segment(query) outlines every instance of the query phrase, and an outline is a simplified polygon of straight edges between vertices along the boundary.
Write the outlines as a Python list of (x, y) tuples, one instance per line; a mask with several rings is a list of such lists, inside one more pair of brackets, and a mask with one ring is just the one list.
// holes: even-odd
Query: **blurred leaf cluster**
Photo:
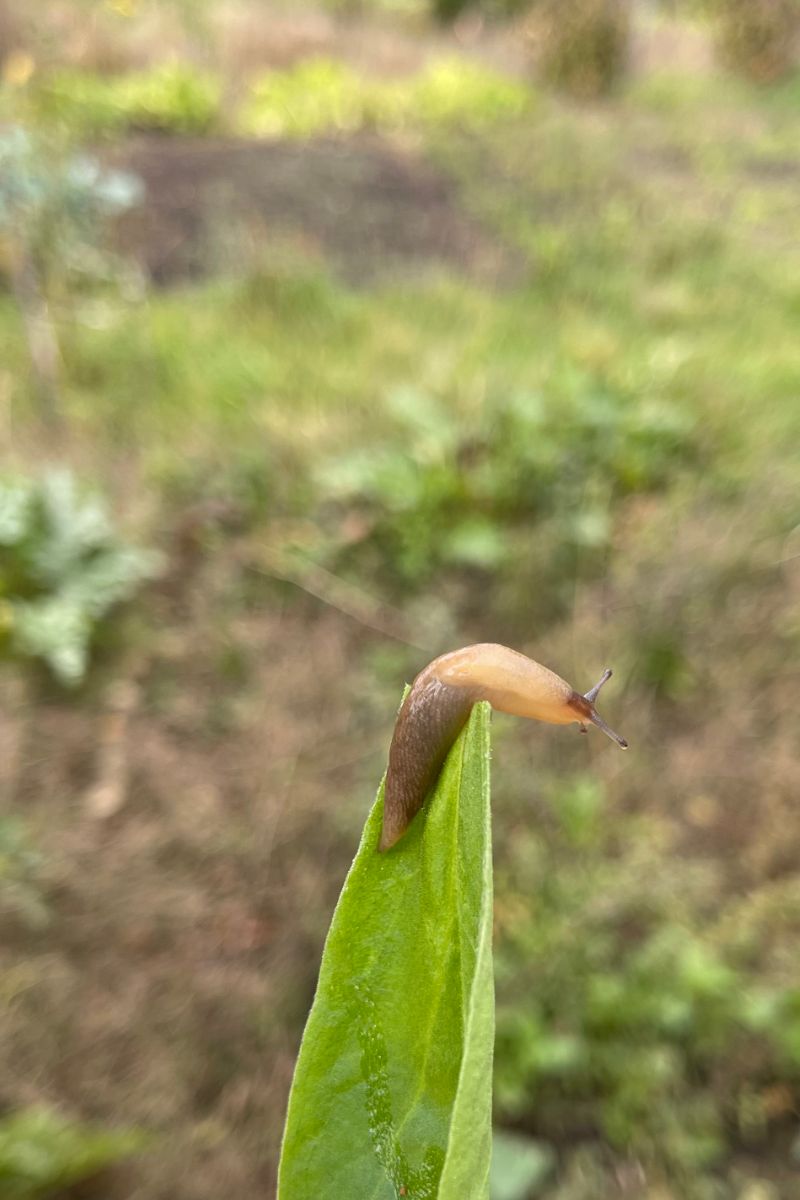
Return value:
[(37, 879), (42, 860), (22, 821), (10, 816), (2, 816), (0, 820), (0, 911), (7, 910), (17, 913), (28, 926), (35, 927), (46, 923), (48, 914)]
[(336, 562), (391, 580), (405, 590), (423, 585), (436, 573), (453, 567), (490, 573), (495, 583), (513, 579), (524, 590), (535, 580), (541, 606), (557, 602), (560, 585), (573, 580), (575, 571), (595, 569), (612, 541), (614, 504), (624, 496), (659, 489), (696, 456), (691, 420), (678, 408), (662, 403), (641, 403), (585, 377), (577, 377), (561, 395), (546, 397), (532, 392), (509, 393), (470, 416), (461, 415), (432, 395), (406, 387), (388, 396), (394, 426), (385, 440), (325, 461), (317, 471), (323, 527), (330, 533), (329, 556)]
[(771, 1124), (790, 1121), (800, 1080), (800, 991), (795, 980), (766, 977), (744, 951), (746, 937), (714, 919), (715, 878), (698, 863), (690, 872), (675, 856), (674, 832), (651, 817), (609, 818), (602, 786), (592, 777), (579, 777), (551, 788), (537, 833), (516, 832), (508, 848), (508, 864), (498, 881), (497, 924), (498, 1032), (496, 1054), (496, 1103), (502, 1119), (536, 1121), (536, 1135), (556, 1139), (592, 1127), (615, 1147), (665, 1170), (672, 1181), (700, 1178), (722, 1158), (734, 1138), (755, 1146), (766, 1137)]
[[(528, 86), (461, 57), (440, 58), (409, 78), (387, 81), (367, 77), (338, 60), (319, 57), (304, 60), (287, 70), (270, 70), (250, 83), (245, 97), (232, 116), (233, 130), (246, 136), (307, 137), (333, 131), (352, 131), (364, 128), (390, 130), (407, 127), (458, 123), (469, 126), (482, 126), (529, 111), (534, 95)], [(30, 110), (36, 122), (62, 131), (72, 138), (87, 138), (139, 130), (200, 136), (223, 124), (221, 79), (186, 64), (168, 64), (116, 76), (63, 68), (34, 80), (30, 86)]]
[(330, 131), (351, 131), (364, 128), (395, 129), (408, 126), (456, 123), (481, 126), (523, 114), (532, 106), (533, 94), (529, 88), (487, 68), (458, 58), (440, 59), (408, 79), (389, 81), (370, 79), (338, 61), (320, 58), (307, 60), (287, 71), (273, 71), (255, 81), (237, 119), (242, 133), (259, 136), (305, 137)]
[(526, 1200), (550, 1177), (555, 1165), (555, 1155), (547, 1144), (501, 1130), (496, 1130), (493, 1137), (490, 1183), (490, 1200)]
[(67, 1187), (92, 1178), (107, 1168), (136, 1152), (146, 1144), (146, 1137), (138, 1131), (104, 1131), (67, 1119), (55, 1111), (41, 1106), (20, 1111), (0, 1119), (0, 1194), (7, 1200), (32, 1200), (52, 1194), (54, 1189)]
[(165, 63), (140, 71), (108, 76), (65, 68), (46, 76), (32, 89), (33, 110), (39, 120), (54, 128), (64, 129), (72, 136), (89, 137), (132, 130), (195, 135), (209, 132), (220, 120), (222, 89), (219, 79), (185, 63)]
[(142, 195), (139, 180), (127, 173), (105, 169), (89, 155), (65, 155), (18, 124), (0, 131), (0, 266), (3, 243), (22, 245), (26, 254), (32, 256), (40, 269), (57, 255), (61, 262), (80, 260), (87, 246), (96, 244), (98, 224), (136, 204)]
[(0, 480), (0, 653), (15, 660), (42, 662), (61, 683), (72, 686), (81, 682), (88, 668), (92, 640), (114, 607), (133, 596), (140, 585), (158, 570), (158, 558), (154, 553), (129, 545), (117, 532), (99, 494), (83, 490), (70, 472), (56, 469), (38, 479), (8, 476)]

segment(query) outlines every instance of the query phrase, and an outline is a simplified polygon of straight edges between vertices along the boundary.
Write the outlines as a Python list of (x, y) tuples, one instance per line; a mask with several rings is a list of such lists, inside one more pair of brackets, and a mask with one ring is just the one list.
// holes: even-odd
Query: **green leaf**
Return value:
[(80, 684), (88, 668), (92, 641), (101, 621), (120, 603), (131, 598), (145, 580), (156, 576), (161, 566), (160, 555), (126, 544), (117, 533), (101, 495), (81, 487), (74, 475), (65, 469), (48, 472), (40, 481), (0, 478), (0, 596), (0, 639), (6, 652), (15, 657), (42, 660), (64, 686)]
[(31, 603), (20, 602), (14, 606), (12, 631), (14, 648), (20, 655), (44, 660), (60, 681), (68, 685), (78, 683), (84, 676), (87, 664), (89, 642), (92, 630), (88, 613), (77, 603), (68, 597), (57, 594)]
[(482, 703), (474, 707), (470, 720), (451, 751), (431, 797), (402, 840), (388, 854), (377, 853), (383, 803), (381, 787), (338, 904), (326, 942), (317, 992), (304, 1035), (290, 1097), (279, 1176), (279, 1200), (324, 1200), (327, 1196), (370, 1200), (487, 1200), (491, 1145), (491, 1077), (494, 1031), (494, 1003), (491, 943), (492, 887), (489, 788), (489, 705)]

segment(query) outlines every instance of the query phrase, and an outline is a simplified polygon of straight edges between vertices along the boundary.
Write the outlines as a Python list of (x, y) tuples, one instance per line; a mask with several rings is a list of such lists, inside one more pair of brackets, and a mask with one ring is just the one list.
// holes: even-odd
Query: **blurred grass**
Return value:
[(335, 59), (324, 57), (303, 60), (292, 68), (261, 72), (240, 88), (242, 98), (223, 103), (225, 87), (219, 76), (187, 64), (161, 63), (144, 70), (108, 75), (73, 68), (38, 71), (31, 59), (17, 97), (12, 87), (0, 92), (0, 109), (13, 114), (15, 106), (36, 121), (73, 139), (112, 138), (128, 131), (198, 135), (227, 130), (246, 137), (303, 138), (317, 134), (353, 132), (362, 129), (394, 130), (457, 125), (491, 126), (495, 122), (528, 112), (536, 102), (532, 88), (460, 56), (439, 58), (406, 78), (386, 79), (370, 78)]
[[(795, 203), (796, 168), (791, 156), (797, 121), (791, 105), (770, 97), (758, 106), (737, 84), (722, 92), (715, 81), (692, 97), (704, 121), (688, 121), (681, 82), (667, 78), (644, 85), (625, 106), (596, 112), (546, 105), (535, 115), (504, 123), (501, 136), (454, 130), (430, 136), (430, 152), (458, 182), (467, 205), (512, 244), (527, 277), (520, 286), (496, 293), (450, 276), (384, 285), (365, 293), (346, 288), (317, 263), (265, 250), (245, 276), (148, 297), (138, 307), (104, 296), (100, 322), (96, 305), (78, 303), (65, 325), (68, 401), (97, 425), (128, 423), (137, 443), (157, 443), (177, 420), (214, 439), (227, 427), (280, 425), (288, 404), (298, 439), (320, 434), (346, 444), (354, 413), (385, 428), (386, 395), (411, 381), (461, 418), (488, 402), (487, 396), (526, 388), (557, 395), (587, 376), (613, 389), (662, 399), (710, 422), (724, 452), (742, 419), (759, 414), (747, 431), (748, 453), (780, 451), (792, 419), (800, 356), (794, 332), (799, 214)], [(0, 317), (0, 334), (17, 405), (24, 412), (26, 398), (16, 319), (7, 301)], [(754, 463), (738, 453), (719, 455), (720, 469), (752, 471)], [(143, 379), (154, 403), (138, 404)]]
[(242, 133), (259, 136), (307, 137), (317, 133), (373, 128), (387, 130), (430, 126), (473, 125), (486, 126), (528, 112), (535, 102), (531, 88), (463, 59), (453, 58), (435, 62), (410, 79), (390, 81), (368, 80), (343, 65), (323, 59), (304, 62), (290, 72), (270, 72), (253, 83), (237, 120), (237, 127)]
[(197, 135), (211, 132), (221, 121), (221, 84), (215, 76), (187, 65), (168, 62), (145, 71), (109, 76), (95, 75), (79, 70), (59, 70), (34, 81), (31, 98), (35, 120), (54, 130), (59, 128), (72, 138), (96, 138), (101, 135), (115, 135), (127, 130), (180, 133)]
[(136, 1131), (103, 1131), (69, 1122), (55, 1112), (42, 1108), (33, 1108), (0, 1121), (0, 1183), (8, 1200), (34, 1200), (83, 1181), (97, 1179), (108, 1166), (141, 1150), (148, 1140)]

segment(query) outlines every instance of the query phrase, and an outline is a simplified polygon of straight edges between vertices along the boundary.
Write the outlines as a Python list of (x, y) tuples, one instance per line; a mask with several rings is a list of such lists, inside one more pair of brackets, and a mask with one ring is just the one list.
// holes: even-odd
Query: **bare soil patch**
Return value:
[[(0, 909), (0, 968), (10, 1002), (0, 1010), (0, 1056), (4, 1064), (0, 1111), (43, 1102), (100, 1124), (134, 1125), (153, 1132), (154, 1144), (137, 1162), (108, 1173), (101, 1193), (110, 1200), (139, 1196), (206, 1200), (232, 1188), (238, 1196), (272, 1196), (278, 1143), (299, 1032), (312, 997), (327, 920), (379, 772), (364, 746), (379, 748), (383, 741), (347, 700), (325, 705), (319, 695), (333, 695), (352, 671), (355, 626), (337, 613), (281, 612), (237, 616), (223, 632), (202, 595), (192, 612), (165, 599), (161, 615), (168, 624), (141, 680), (141, 699), (128, 736), (129, 784), (123, 807), (104, 820), (85, 802), (96, 764), (99, 713), (95, 702), (38, 701), (13, 781), (0, 763), (0, 786), (30, 830), (43, 860), (37, 879), (48, 920), (31, 925), (21, 913)], [(228, 681), (220, 677), (221, 658), (228, 662)]]
[(114, 162), (135, 172), (146, 185), (146, 202), (119, 224), (120, 246), (138, 260), (151, 280), (160, 285), (241, 267), (249, 249), (275, 241), (295, 243), (303, 252), (324, 257), (349, 280), (359, 282), (386, 275), (448, 266), (485, 279), (502, 278), (513, 269), (510, 251), (460, 207), (455, 186), (420, 155), (371, 134), (293, 142), (143, 137), (115, 152)]

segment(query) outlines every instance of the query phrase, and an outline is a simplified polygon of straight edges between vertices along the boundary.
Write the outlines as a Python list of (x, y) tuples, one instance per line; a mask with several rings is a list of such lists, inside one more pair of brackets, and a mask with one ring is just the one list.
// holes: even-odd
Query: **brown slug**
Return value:
[(476, 702), (486, 700), (499, 711), (555, 724), (578, 723), (584, 733), (587, 721), (597, 726), (625, 750), (628, 742), (609, 728), (595, 710), (594, 702), (601, 688), (613, 672), (607, 668), (599, 682), (583, 696), (552, 671), (520, 653), (499, 644), (484, 643), (465, 647), (438, 657), (417, 675), (397, 717), (391, 744), (385, 786), (382, 831), (378, 850), (387, 851), (402, 837), (436, 781), (447, 754)]

